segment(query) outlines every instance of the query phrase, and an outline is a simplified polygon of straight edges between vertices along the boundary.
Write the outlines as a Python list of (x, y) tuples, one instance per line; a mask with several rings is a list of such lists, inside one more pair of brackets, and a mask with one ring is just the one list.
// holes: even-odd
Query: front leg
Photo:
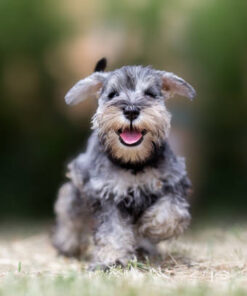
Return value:
[(135, 239), (133, 231), (131, 222), (127, 217), (123, 217), (115, 205), (109, 203), (103, 206), (101, 210), (97, 214), (98, 223), (95, 230), (94, 240), (95, 244), (93, 255), (93, 263), (90, 267), (91, 271), (99, 268), (101, 269), (107, 269), (112, 266), (117, 265), (126, 266), (128, 262), (134, 257), (135, 247)]
[(159, 199), (156, 203), (146, 210), (139, 220), (138, 225), (138, 233), (143, 237), (150, 239), (153, 243), (157, 243), (163, 240), (169, 239), (169, 238), (180, 235), (186, 229), (190, 222), (190, 215), (188, 209), (188, 205), (187, 201), (179, 196), (170, 194)]

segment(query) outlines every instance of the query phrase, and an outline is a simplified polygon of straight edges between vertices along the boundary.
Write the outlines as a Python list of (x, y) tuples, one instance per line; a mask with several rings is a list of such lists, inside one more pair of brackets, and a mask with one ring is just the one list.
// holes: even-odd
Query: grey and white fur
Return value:
[[(81, 256), (86, 250), (91, 237), (93, 241), (91, 268), (106, 268), (119, 264), (124, 266), (135, 256), (138, 249), (143, 248), (152, 248), (159, 242), (181, 234), (188, 227), (190, 220), (189, 205), (187, 199), (191, 186), (186, 170), (184, 158), (176, 156), (171, 150), (167, 140), (170, 128), (171, 115), (166, 108), (166, 100), (176, 94), (193, 99), (195, 92), (191, 85), (179, 77), (169, 72), (156, 70), (150, 67), (134, 66), (126, 66), (110, 72), (103, 72), (106, 65), (106, 60), (101, 60), (96, 67), (96, 72), (76, 83), (74, 87), (68, 92), (65, 98), (67, 105), (76, 104), (88, 98), (98, 97), (98, 108), (92, 120), (93, 132), (89, 139), (86, 151), (78, 155), (73, 161), (69, 163), (67, 176), (69, 180), (60, 189), (55, 206), (56, 220), (56, 225), (53, 237), (53, 243), (60, 253), (67, 256)], [(141, 138), (133, 144), (129, 144), (124, 141), (121, 135), (123, 131), (136, 132)]]

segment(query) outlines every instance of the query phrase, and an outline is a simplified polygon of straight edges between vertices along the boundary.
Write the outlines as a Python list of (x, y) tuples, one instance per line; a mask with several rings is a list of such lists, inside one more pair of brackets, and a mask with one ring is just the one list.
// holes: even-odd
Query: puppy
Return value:
[(159, 242), (181, 234), (189, 224), (190, 220), (189, 207), (187, 197), (191, 187), (186, 171), (184, 158), (176, 156), (171, 150), (167, 140), (170, 128), (171, 115), (166, 108), (166, 100), (177, 94), (191, 99), (196, 95), (193, 87), (184, 80), (172, 73), (141, 66), (126, 66), (110, 72), (104, 72), (106, 65), (106, 59), (101, 59), (95, 67), (96, 72), (76, 83), (65, 97), (66, 103), (72, 105), (79, 103), (88, 98), (98, 97), (98, 108), (92, 119), (92, 132), (85, 152), (78, 155), (68, 166), (68, 181), (60, 188), (57, 201), (55, 205), (56, 223), (55, 231), (53, 235), (53, 243), (60, 253), (67, 256), (81, 256), (86, 250), (91, 236), (93, 240), (93, 248), (91, 269), (100, 268), (104, 269), (118, 264), (125, 266), (137, 253), (138, 248), (151, 249)]

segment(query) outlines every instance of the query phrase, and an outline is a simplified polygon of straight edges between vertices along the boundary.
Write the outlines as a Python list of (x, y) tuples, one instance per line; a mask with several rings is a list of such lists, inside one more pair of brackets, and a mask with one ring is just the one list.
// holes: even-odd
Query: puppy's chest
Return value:
[(136, 219), (145, 209), (151, 205), (158, 199), (162, 192), (163, 184), (161, 180), (159, 172), (156, 170), (150, 170), (147, 172), (140, 173), (135, 175), (127, 171), (113, 172), (112, 173), (99, 176), (90, 179), (90, 184), (97, 197), (103, 202), (107, 200), (112, 200), (123, 214), (131, 215)]

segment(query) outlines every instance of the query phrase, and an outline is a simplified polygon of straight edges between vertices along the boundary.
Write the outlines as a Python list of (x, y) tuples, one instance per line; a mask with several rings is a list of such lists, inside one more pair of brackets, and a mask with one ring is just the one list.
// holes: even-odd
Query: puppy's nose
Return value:
[(131, 121), (135, 120), (138, 116), (139, 116), (140, 112), (139, 108), (135, 106), (127, 105), (129, 106), (124, 107), (123, 112), (126, 118), (130, 120)]

